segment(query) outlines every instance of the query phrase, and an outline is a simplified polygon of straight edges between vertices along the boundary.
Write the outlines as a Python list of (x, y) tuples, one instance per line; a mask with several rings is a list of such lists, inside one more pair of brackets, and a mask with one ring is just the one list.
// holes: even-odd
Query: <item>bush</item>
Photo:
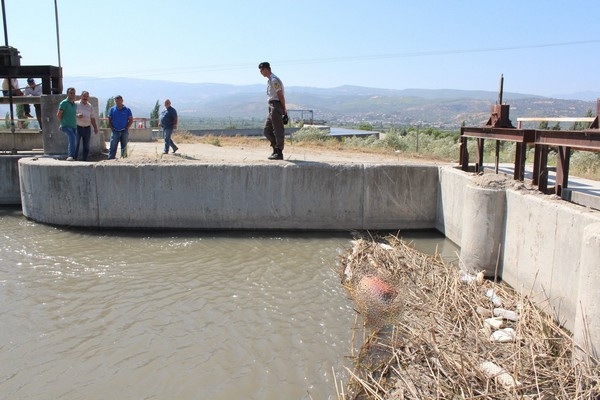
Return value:
[(292, 135), (292, 141), (299, 142), (324, 142), (330, 139), (328, 131), (320, 129), (313, 127), (304, 127)]

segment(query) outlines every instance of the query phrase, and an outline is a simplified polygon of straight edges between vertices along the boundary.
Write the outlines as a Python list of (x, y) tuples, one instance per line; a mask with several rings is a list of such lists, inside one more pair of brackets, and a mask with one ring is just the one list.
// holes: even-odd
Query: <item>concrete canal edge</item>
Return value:
[(71, 163), (50, 158), (24, 158), (19, 161), (20, 189), (23, 214), (33, 220), (50, 224), (95, 228), (337, 230), (395, 230), (436, 228), (461, 247), (461, 268), (497, 272), (504, 281), (525, 295), (536, 294), (550, 309), (577, 338), (586, 339), (592, 355), (600, 351), (600, 328), (591, 324), (600, 314), (600, 273), (600, 260), (597, 243), (600, 236), (600, 212), (563, 201), (556, 197), (543, 195), (509, 179), (504, 186), (482, 184), (481, 177), (446, 166), (403, 164), (386, 165), (313, 163), (298, 165), (292, 163), (236, 164), (147, 164)]

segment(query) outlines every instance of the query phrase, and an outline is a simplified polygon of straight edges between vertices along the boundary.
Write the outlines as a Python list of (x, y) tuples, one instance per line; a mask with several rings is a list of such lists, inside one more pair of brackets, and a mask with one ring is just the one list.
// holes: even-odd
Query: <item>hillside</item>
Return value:
[[(455, 129), (463, 123), (469, 125), (480, 125), (489, 119), (490, 107), (497, 102), (498, 93), (494, 91), (475, 91), (444, 89), (435, 90), (417, 89), (396, 90), (350, 86), (330, 88), (296, 87), (286, 87), (286, 97), (289, 110), (312, 110), (315, 119), (327, 121), (331, 125), (353, 125), (366, 122), (375, 126), (408, 125), (420, 124), (442, 128)], [(126, 105), (132, 108), (135, 116), (148, 117), (157, 101), (162, 105), (165, 98), (170, 98), (183, 120), (208, 119), (263, 120), (266, 112), (265, 83), (242, 86), (206, 83), (198, 84), (123, 78), (99, 79), (95, 78), (65, 77), (64, 87), (73, 86), (79, 91), (87, 90), (94, 96), (99, 98), (100, 112), (104, 111), (107, 99), (118, 94), (123, 95)], [(510, 116), (516, 126), (517, 117), (554, 116), (573, 117), (584, 116), (588, 110), (596, 110), (596, 101), (558, 99), (518, 93), (504, 92), (502, 101), (511, 105)]]

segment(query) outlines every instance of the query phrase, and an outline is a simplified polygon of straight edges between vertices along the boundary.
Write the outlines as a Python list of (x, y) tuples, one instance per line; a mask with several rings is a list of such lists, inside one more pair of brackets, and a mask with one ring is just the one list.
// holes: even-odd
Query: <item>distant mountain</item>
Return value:
[(552, 96), (552, 97), (560, 99), (574, 99), (588, 101), (596, 101), (599, 97), (600, 99), (600, 92), (594, 91), (584, 91), (580, 92), (576, 92), (568, 94), (557, 94)]
[[(289, 110), (312, 110), (315, 119), (327, 121), (331, 125), (357, 124), (366, 122), (378, 126), (418, 124), (454, 129), (464, 123), (468, 125), (480, 125), (489, 119), (491, 106), (498, 101), (498, 92), (445, 89), (409, 89), (399, 90), (353, 86), (348, 85), (332, 88), (296, 87), (286, 87), (286, 99)], [(104, 79), (80, 77), (64, 77), (64, 87), (74, 86), (78, 92), (86, 90), (99, 99), (100, 112), (103, 112), (108, 98), (121, 94), (124, 98), (125, 104), (133, 110), (135, 116), (147, 118), (158, 100), (162, 106), (163, 100), (170, 97), (181, 118), (264, 119), (266, 112), (266, 101), (265, 84), (244, 85), (240, 86), (234, 85), (206, 83), (184, 83), (125, 78)], [(502, 99), (504, 104), (511, 104), (510, 117), (514, 122), (519, 117), (549, 117), (556, 116), (571, 117), (584, 116), (588, 110), (596, 111), (596, 102), (591, 93), (580, 93), (586, 100), (571, 100), (563, 98), (549, 98), (535, 95), (505, 92)]]

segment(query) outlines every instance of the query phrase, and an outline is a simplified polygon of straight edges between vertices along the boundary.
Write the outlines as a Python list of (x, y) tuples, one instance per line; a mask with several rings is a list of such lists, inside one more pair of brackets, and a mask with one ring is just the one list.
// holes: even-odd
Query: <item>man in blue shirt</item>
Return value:
[(163, 130), (164, 138), (164, 149), (163, 153), (168, 155), (169, 148), (172, 147), (174, 153), (179, 149), (174, 143), (171, 138), (172, 133), (174, 129), (177, 129), (178, 118), (176, 110), (172, 107), (169, 99), (164, 101), (165, 110), (162, 111), (159, 123)]
[(112, 132), (111, 134), (108, 159), (115, 159), (117, 149), (119, 142), (121, 145), (121, 158), (127, 157), (126, 149), (128, 138), (128, 130), (133, 122), (133, 118), (131, 110), (124, 105), (122, 95), (115, 96), (115, 106), (111, 107), (108, 114), (109, 126)]

